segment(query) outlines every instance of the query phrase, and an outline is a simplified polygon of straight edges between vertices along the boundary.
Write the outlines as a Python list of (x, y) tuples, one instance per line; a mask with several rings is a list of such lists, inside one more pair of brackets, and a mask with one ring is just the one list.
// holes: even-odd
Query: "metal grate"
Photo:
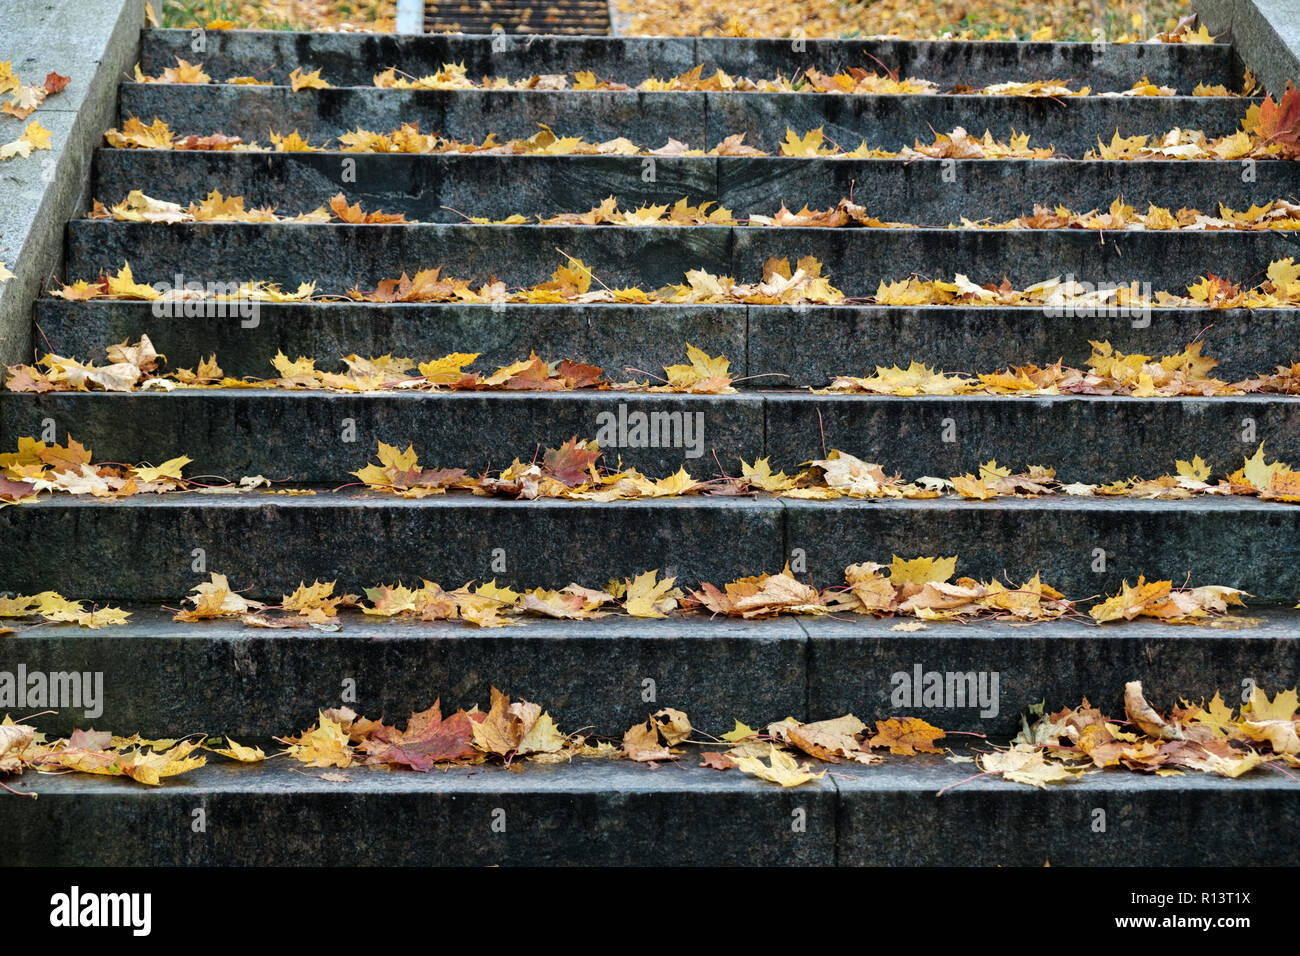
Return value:
[(425, 32), (459, 32), (477, 34), (488, 34), (499, 28), (508, 34), (607, 35), (611, 32), (607, 0), (448, 0), (448, 2), (430, 2), (426, 4)]

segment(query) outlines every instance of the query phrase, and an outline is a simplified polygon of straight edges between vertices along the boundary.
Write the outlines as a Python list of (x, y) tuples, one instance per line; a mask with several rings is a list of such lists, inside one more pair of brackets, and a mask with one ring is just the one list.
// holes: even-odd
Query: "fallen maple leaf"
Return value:
[(876, 722), (877, 732), (866, 744), (872, 748), (881, 748), (888, 747), (892, 754), (905, 755), (912, 755), (918, 752), (927, 753), (942, 753), (942, 749), (934, 746), (934, 741), (945, 737), (945, 732), (918, 717), (894, 718)]
[(438, 699), (433, 706), (424, 712), (412, 714), (404, 731), (382, 726), (372, 731), (359, 747), (367, 754), (366, 764), (393, 764), (405, 766), (418, 771), (430, 771), (438, 763), (466, 760), (475, 756), (473, 720), (461, 709), (443, 719)]

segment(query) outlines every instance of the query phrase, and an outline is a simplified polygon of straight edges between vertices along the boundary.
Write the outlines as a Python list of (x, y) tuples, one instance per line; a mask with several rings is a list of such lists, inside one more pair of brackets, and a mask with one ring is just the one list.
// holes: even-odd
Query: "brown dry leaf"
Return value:
[(1130, 721), (1148, 736), (1166, 741), (1183, 739), (1184, 733), (1180, 728), (1169, 723), (1157, 713), (1144, 698), (1141, 681), (1131, 681), (1126, 684), (1124, 693), (1125, 709)]
[(880, 760), (862, 748), (859, 737), (867, 727), (852, 714), (837, 718), (805, 724), (796, 724), (785, 728), (784, 738), (806, 754), (831, 763), (846, 759), (859, 763), (868, 764)]
[(473, 745), (485, 753), (508, 759), (535, 753), (555, 753), (566, 746), (568, 738), (559, 733), (549, 715), (543, 712), (539, 705), (523, 701), (511, 703), (509, 696), (491, 687), (491, 707), (486, 718), (473, 724)]
[(706, 751), (701, 754), (701, 761), (700, 766), (722, 771), (735, 768), (737, 765), (729, 756), (723, 753), (715, 751)]
[(903, 718), (892, 718), (876, 722), (877, 733), (866, 743), (871, 748), (888, 747), (892, 754), (911, 756), (918, 752), (935, 754), (942, 753), (942, 749), (934, 746), (934, 741), (941, 739), (945, 736), (944, 731), (915, 716)]
[(623, 753), (627, 758), (639, 762), (651, 762), (671, 759), (672, 755), (668, 746), (661, 740), (657, 723), (652, 716), (644, 722), (634, 726), (624, 733), (622, 744)]
[(1049, 762), (1041, 751), (1014, 749), (1007, 751), (998, 751), (978, 755), (977, 764), (984, 773), (1000, 775), (1003, 779), (1044, 789), (1050, 784), (1075, 782), (1082, 772), (1054, 762)]

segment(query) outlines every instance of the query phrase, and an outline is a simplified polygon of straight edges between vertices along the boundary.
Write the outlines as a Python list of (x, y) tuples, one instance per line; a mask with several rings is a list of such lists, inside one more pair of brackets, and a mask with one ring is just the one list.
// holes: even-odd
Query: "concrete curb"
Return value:
[(1210, 33), (1232, 44), (1237, 65), (1250, 68), (1265, 88), (1279, 97), (1289, 81), (1300, 81), (1300, 0), (1197, 0), (1194, 6)]
[(92, 153), (115, 118), (120, 76), (137, 60), (144, 6), (141, 0), (47, 0), (39, 4), (10, 5), (0, 43), (0, 60), (9, 60), (26, 83), (40, 82), (50, 70), (72, 76), (68, 89), (46, 101), (25, 123), (0, 118), (0, 136), (6, 140), (16, 137), (27, 121), (38, 120), (53, 133), (53, 152), (35, 152), (31, 158), (11, 160), (0, 166), (0, 261), (5, 261), (16, 277), (0, 286), (0, 364), (30, 359), (32, 303), (48, 277), (58, 269), (62, 260), (64, 223), (88, 204)]

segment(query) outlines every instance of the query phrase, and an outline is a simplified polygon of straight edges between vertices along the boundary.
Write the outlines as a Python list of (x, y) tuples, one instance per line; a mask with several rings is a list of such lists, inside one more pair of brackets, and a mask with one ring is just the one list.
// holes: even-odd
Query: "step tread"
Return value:
[(906, 406), (1002, 406), (1087, 404), (1126, 408), (1203, 405), (1297, 405), (1300, 395), (1262, 394), (1161, 397), (1074, 394), (936, 395), (815, 394), (804, 390), (780, 390), (755, 387), (738, 389), (734, 394), (703, 394), (606, 389), (544, 390), (460, 390), (428, 391), (392, 389), (372, 392), (342, 392), (301, 388), (189, 388), (182, 385), (173, 389), (126, 392), (88, 391), (60, 391), (41, 393), (0, 391), (0, 402), (37, 402), (54, 399), (82, 402), (173, 402), (200, 397), (216, 401), (277, 402), (296, 400), (348, 402), (365, 400), (406, 402), (579, 403), (598, 405), (623, 402), (674, 403), (727, 406), (760, 403), (901, 405)]
[[(557, 642), (671, 639), (697, 641), (749, 639), (762, 642), (780, 640), (809, 641), (863, 640), (941, 645), (958, 640), (979, 643), (1015, 640), (1056, 641), (1094, 639), (1108, 642), (1135, 641), (1275, 640), (1300, 642), (1300, 610), (1288, 606), (1254, 605), (1248, 599), (1246, 608), (1233, 608), (1234, 616), (1255, 619), (1250, 628), (1237, 629), (1203, 625), (1169, 625), (1148, 617), (1096, 626), (1085, 617), (1038, 622), (1028, 625), (986, 620), (925, 622), (925, 631), (899, 632), (893, 628), (907, 617), (788, 615), (764, 619), (746, 620), (700, 613), (675, 613), (664, 619), (642, 619), (616, 613), (592, 620), (559, 620), (536, 616), (517, 618), (518, 624), (508, 629), (479, 628), (458, 622), (405, 620), (344, 611), (339, 632), (323, 632), (308, 628), (269, 630), (248, 627), (237, 620), (221, 619), (187, 623), (174, 620), (173, 611), (148, 603), (113, 604), (132, 615), (126, 625), (91, 630), (70, 625), (48, 625), (6, 638), (8, 645), (17, 647), (25, 641), (90, 642), (147, 640), (218, 643), (292, 639), (305, 642), (423, 640), (505, 641), (520, 640)], [(336, 589), (341, 592), (371, 582), (340, 582)], [(85, 595), (81, 599), (93, 603), (93, 596)]]
[[(1173, 94), (1159, 97), (1105, 97), (1096, 95), (1063, 97), (1035, 97), (1006, 93), (833, 93), (800, 91), (714, 90), (693, 89), (677, 90), (632, 89), (628, 90), (520, 89), (476, 88), (438, 89), (401, 88), (364, 83), (334, 84), (324, 89), (312, 89), (308, 95), (366, 92), (391, 97), (421, 95), (475, 95), (490, 96), (532, 94), (558, 97), (599, 94), (613, 98), (639, 96), (687, 99), (707, 96), (769, 99), (774, 102), (810, 99), (836, 101), (952, 100), (969, 105), (980, 101), (999, 105), (1042, 99), (1057, 103), (1117, 102), (1121, 105), (1139, 103), (1165, 103), (1184, 106), (1197, 103), (1227, 106), (1239, 105), (1246, 108), (1263, 103), (1263, 96)], [(234, 90), (261, 98), (286, 95), (297, 96), (289, 83), (272, 82), (253, 85), (234, 85), (222, 83), (140, 83), (126, 80), (121, 86), (130, 90), (159, 89), (200, 96), (213, 89)]]
[(1253, 100), (1242, 98), (1169, 97), (1072, 97), (1063, 99), (931, 94), (892, 96), (877, 95), (719, 92), (414, 90), (344, 87), (293, 93), (289, 88), (217, 84), (175, 85), (124, 83), (120, 88), (119, 116), (160, 117), (176, 131), (232, 134), (265, 144), (271, 130), (286, 135), (295, 129), (318, 145), (362, 126), (385, 133), (406, 122), (419, 121), (423, 131), (476, 142), (494, 132), (500, 140), (537, 134), (539, 122), (549, 125), (560, 134), (601, 141), (623, 136), (646, 149), (658, 147), (671, 137), (695, 147), (711, 148), (728, 136), (745, 132), (747, 144), (775, 152), (788, 126), (801, 133), (820, 127), (828, 139), (851, 149), (864, 139), (871, 145), (896, 150), (960, 126), (1006, 138), (1012, 129), (1031, 135), (1031, 146), (1053, 145), (1068, 154), (1082, 153), (1120, 125), (1128, 133), (1161, 134), (1174, 127), (1196, 128), (1213, 137), (1235, 133)]
[[(1254, 183), (1224, 176), (1224, 164), (1205, 160), (954, 160), (953, 166), (964, 189), (949, 189), (942, 179), (947, 163), (883, 159), (853, 161), (788, 157), (682, 157), (657, 164), (655, 183), (642, 182), (644, 157), (357, 153), (348, 156), (356, 161), (356, 181), (342, 187), (351, 202), (424, 221), (461, 222), (463, 214), (501, 219), (516, 212), (550, 215), (586, 211), (613, 194), (624, 209), (688, 197), (691, 202), (712, 201), (740, 215), (775, 213), (782, 201), (792, 208), (828, 209), (850, 195), (880, 219), (945, 225), (962, 217), (1004, 220), (1031, 213), (1035, 202), (1065, 205), (1078, 211), (1107, 207), (1120, 193), (1138, 209), (1149, 201), (1168, 208), (1245, 209), (1267, 197), (1292, 194), (1296, 185), (1288, 160), (1259, 160)], [(274, 205), (284, 213), (314, 210), (340, 191), (337, 153), (240, 153), (221, 151), (123, 150), (101, 148), (96, 151), (94, 197), (112, 206), (138, 187), (155, 197), (184, 204), (198, 201), (214, 188), (227, 195), (242, 195), (250, 206)]]
[(826, 501), (809, 501), (785, 498), (699, 495), (604, 502), (563, 499), (514, 500), (451, 491), (416, 501), (377, 491), (352, 489), (334, 490), (334, 486), (304, 484), (294, 487), (317, 492), (310, 495), (288, 495), (265, 491), (222, 493), (172, 493), (105, 500), (88, 495), (43, 495), (38, 500), (15, 506), (27, 511), (158, 511), (206, 508), (240, 511), (252, 509), (307, 510), (347, 507), (392, 511), (469, 509), (566, 511), (639, 510), (655, 511), (726, 510), (761, 513), (784, 509), (806, 513), (867, 511), (884, 512), (950, 512), (957, 511), (1015, 513), (1032, 512), (1098, 514), (1133, 513), (1213, 515), (1232, 513), (1291, 516), (1295, 509), (1286, 504), (1244, 496), (1207, 495), (1183, 500), (1154, 500), (1117, 497), (1066, 496), (1035, 498), (1000, 497), (982, 502), (952, 498), (922, 499), (862, 499), (842, 498)]
[[(158, 604), (126, 604), (133, 616), (125, 625), (91, 630), (56, 623), (23, 628), (0, 645), (0, 670), (52, 673), (89, 672), (104, 677), (97, 714), (75, 699), (39, 722), (43, 732), (67, 735), (93, 717), (96, 726), (162, 738), (197, 730), (263, 739), (299, 728), (338, 694), (337, 675), (363, 675), (355, 710), (394, 718), (427, 708), (436, 695), (448, 710), (482, 704), (493, 685), (544, 705), (562, 727), (616, 736), (646, 716), (645, 678), (654, 679), (657, 704), (686, 710), (701, 732), (721, 734), (738, 718), (756, 727), (777, 715), (817, 721), (852, 711), (867, 723), (892, 716), (919, 716), (946, 730), (1010, 736), (1018, 731), (1022, 709), (1045, 699), (1054, 707), (1086, 698), (1109, 713), (1123, 713), (1122, 688), (1128, 680), (1141, 679), (1153, 701), (1208, 700), (1218, 691), (1232, 695), (1245, 674), (1274, 691), (1292, 685), (1300, 626), (1293, 609), (1250, 604), (1217, 624), (1173, 626), (1146, 619), (1092, 626), (1082, 617), (1021, 626), (991, 621), (929, 622), (923, 630), (895, 631), (907, 618), (785, 616), (747, 621), (692, 612), (649, 621), (618, 614), (596, 620), (564, 622), (530, 615), (511, 627), (481, 629), (462, 623), (403, 621), (343, 610), (338, 631), (323, 632), (308, 627), (266, 630), (231, 621), (175, 622), (171, 615), (179, 600), (172, 598)], [(938, 706), (895, 700), (899, 673), (913, 677), (918, 663), (923, 669), (999, 675), (983, 702), (950, 700)], [(341, 592), (369, 583), (330, 577)]]
[[(993, 779), (969, 780), (971, 767), (926, 754), (859, 769), (837, 764), (824, 777), (790, 790), (739, 774), (700, 768), (693, 756), (655, 769), (611, 760), (585, 760), (566, 765), (525, 765), (520, 773), (492, 766), (427, 774), (347, 769), (348, 784), (321, 780), (322, 771), (294, 768), (284, 758), (249, 767), (215, 763), (151, 788), (113, 778), (25, 774), (13, 783), (20, 792), (39, 791), (42, 800), (19, 800), (10, 810), (14, 824), (0, 838), (6, 858), (83, 866), (98, 862), (238, 865), (254, 846), (262, 863), (408, 865), (648, 865), (933, 865), (1012, 864), (1207, 865), (1275, 863), (1298, 852), (1296, 783), (1282, 774), (1258, 770), (1234, 780), (1191, 774), (1163, 778), (1124, 772), (1101, 771), (1046, 791)], [(1085, 829), (1099, 805), (1112, 815), (1113, 834), (1094, 836)], [(54, 842), (41, 837), (83, 832), (87, 817), (102, 820), (91, 838)], [(1268, 834), (1232, 822), (1266, 816), (1276, 826)], [(196, 805), (205, 807), (206, 831), (196, 836), (189, 826)], [(356, 820), (368, 819), (364, 840), (356, 838)]]
[[(207, 766), (164, 781), (158, 788), (146, 788), (128, 779), (89, 774), (25, 774), (12, 783), (21, 792), (35, 791), (49, 799), (112, 794), (146, 802), (161, 794), (229, 794), (260, 793), (292, 799), (298, 795), (328, 793), (464, 795), (619, 795), (720, 794), (724, 793), (781, 794), (782, 789), (752, 776), (700, 767), (694, 759), (680, 759), (656, 770), (624, 760), (576, 759), (570, 764), (524, 764), (523, 773), (486, 765), (423, 774), (352, 766), (343, 771), (353, 779), (346, 785), (319, 778), (331, 768), (302, 768), (284, 759), (243, 766), (214, 757)], [(934, 793), (971, 777), (971, 765), (951, 763), (940, 756), (919, 754), (913, 757), (888, 757), (884, 763), (862, 768), (845, 763), (831, 767), (833, 772), (800, 787), (795, 793)], [(1063, 790), (1101, 794), (1167, 793), (1191, 790), (1205, 794), (1247, 791), (1300, 796), (1300, 785), (1281, 774), (1259, 769), (1234, 780), (1196, 772), (1168, 778), (1117, 770), (1085, 774)], [(980, 777), (961, 786), (968, 793), (1007, 794), (1012, 800), (1035, 792), (1030, 788), (1007, 783), (994, 777)]]
[[(959, 271), (980, 282), (1005, 277), (1018, 289), (1067, 272), (1087, 281), (1148, 282), (1152, 290), (1177, 292), (1211, 269), (1238, 282), (1259, 275), (1271, 262), (1300, 252), (1300, 233), (1221, 231), (1132, 231), (1099, 236), (1084, 230), (967, 230), (945, 229), (869, 230), (711, 226), (610, 227), (422, 224), (357, 226), (339, 223), (185, 223), (172, 225), (76, 220), (67, 226), (67, 269), (70, 279), (92, 279), (103, 269), (117, 270), (129, 259), (139, 282), (169, 281), (179, 271), (192, 280), (268, 280), (296, 287), (300, 282), (318, 281), (318, 292), (342, 293), (358, 284), (366, 289), (406, 271), (442, 265), (446, 275), (478, 284), (494, 275), (512, 288), (548, 281), (567, 254), (583, 260), (607, 286), (636, 285), (646, 290), (683, 282), (690, 268), (733, 276), (740, 282), (758, 282), (767, 259), (816, 256), (831, 284), (849, 297), (872, 297), (881, 281), (898, 281), (915, 272), (944, 279)], [(372, 240), (384, 237), (383, 249)]]

